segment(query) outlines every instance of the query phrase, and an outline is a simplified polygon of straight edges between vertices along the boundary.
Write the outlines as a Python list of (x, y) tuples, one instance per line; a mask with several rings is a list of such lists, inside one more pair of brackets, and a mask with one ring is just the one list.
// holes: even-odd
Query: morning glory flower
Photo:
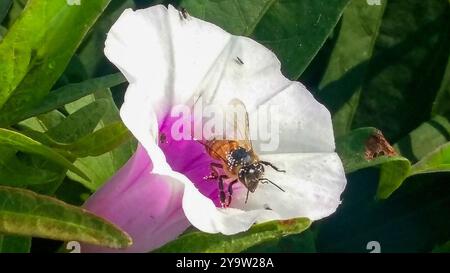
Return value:
[[(87, 201), (86, 208), (118, 225), (133, 237), (134, 245), (126, 251), (139, 252), (154, 249), (175, 238), (191, 225), (204, 232), (230, 235), (248, 230), (253, 224), (273, 220), (282, 220), (302, 217), (317, 220), (333, 214), (341, 202), (339, 198), (347, 183), (341, 161), (336, 153), (330, 114), (301, 83), (289, 80), (280, 73), (281, 63), (271, 51), (252, 39), (231, 35), (215, 25), (195, 18), (172, 7), (158, 5), (142, 10), (126, 10), (109, 31), (104, 54), (125, 75), (129, 83), (124, 102), (120, 110), (121, 118), (140, 144), (136, 153), (118, 173)], [(262, 108), (271, 112), (271, 144), (265, 139), (255, 138), (253, 149), (261, 161), (269, 162), (285, 172), (278, 172), (269, 166), (264, 166), (264, 177), (275, 183), (259, 183), (254, 192), (249, 192), (242, 181), (232, 184), (232, 196), (227, 190), (230, 181), (226, 180), (224, 194), (233, 198), (225, 207), (217, 179), (205, 179), (211, 172), (211, 163), (221, 164), (206, 149), (202, 138), (196, 138), (190, 125), (199, 119), (192, 113), (183, 116), (180, 127), (180, 115), (174, 114), (174, 109), (192, 109), (199, 101), (216, 109), (224, 109), (233, 101), (241, 102), (249, 116), (249, 128), (254, 132), (260, 125)], [(174, 127), (185, 131), (191, 139), (174, 135)], [(86, 246), (86, 251), (101, 251), (97, 248)]]

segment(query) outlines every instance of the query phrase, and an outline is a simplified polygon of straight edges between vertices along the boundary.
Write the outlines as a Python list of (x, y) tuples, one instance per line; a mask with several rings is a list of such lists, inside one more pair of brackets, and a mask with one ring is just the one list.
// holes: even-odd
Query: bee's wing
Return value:
[(230, 108), (231, 111), (228, 111), (226, 117), (226, 126), (225, 130), (227, 139), (234, 140), (238, 141), (240, 145), (248, 150), (252, 150), (253, 149), (251, 140), (250, 136), (249, 123), (249, 116), (246, 108), (244, 104), (241, 100), (235, 98), (229, 102)]

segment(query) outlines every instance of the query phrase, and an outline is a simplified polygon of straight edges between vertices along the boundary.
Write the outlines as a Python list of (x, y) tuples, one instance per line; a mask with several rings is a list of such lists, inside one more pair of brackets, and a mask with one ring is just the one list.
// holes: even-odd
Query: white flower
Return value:
[[(330, 115), (327, 109), (315, 100), (311, 94), (302, 84), (288, 80), (280, 73), (280, 62), (272, 52), (260, 44), (246, 37), (233, 36), (213, 24), (182, 14), (172, 6), (166, 7), (160, 5), (141, 10), (126, 10), (114, 25), (108, 35), (105, 51), (106, 55), (123, 73), (130, 82), (121, 111), (121, 117), (126, 125), (146, 150), (153, 163), (152, 172), (170, 178), (184, 186), (182, 205), (185, 215), (192, 225), (205, 232), (214, 233), (233, 234), (247, 230), (255, 222), (302, 217), (318, 220), (333, 213), (340, 204), (340, 196), (347, 184), (342, 164), (336, 153)], [(221, 208), (217, 203), (217, 184), (199, 178), (209, 174), (209, 162), (203, 157), (192, 158), (198, 149), (203, 147), (196, 142), (178, 144), (172, 139), (163, 144), (157, 138), (164, 127), (172, 107), (176, 105), (191, 105), (199, 94), (211, 104), (226, 105), (234, 98), (243, 102), (252, 117), (260, 107), (278, 105), (279, 135), (279, 148), (274, 152), (264, 153), (255, 148), (261, 159), (272, 163), (287, 173), (278, 173), (267, 167), (265, 175), (282, 188), (284, 192), (270, 184), (260, 184), (245, 204), (246, 190), (240, 182), (236, 188), (230, 208)], [(255, 126), (250, 118), (250, 127)]]

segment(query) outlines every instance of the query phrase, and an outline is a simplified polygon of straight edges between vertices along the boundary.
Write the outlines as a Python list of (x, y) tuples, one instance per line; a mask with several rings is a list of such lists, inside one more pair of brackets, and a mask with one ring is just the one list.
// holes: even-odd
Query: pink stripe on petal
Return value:
[(209, 198), (220, 208), (220, 204), (218, 196), (218, 188), (217, 181), (213, 180), (206, 180), (203, 178), (211, 173), (210, 165), (213, 161), (211, 157), (207, 154), (205, 147), (201, 144), (194, 140), (174, 140), (171, 131), (173, 124), (177, 118), (171, 117), (166, 117), (163, 122), (160, 128), (160, 133), (165, 135), (165, 141), (159, 145), (166, 157), (167, 161), (174, 171), (180, 172), (190, 179), (190, 180), (202, 194)]

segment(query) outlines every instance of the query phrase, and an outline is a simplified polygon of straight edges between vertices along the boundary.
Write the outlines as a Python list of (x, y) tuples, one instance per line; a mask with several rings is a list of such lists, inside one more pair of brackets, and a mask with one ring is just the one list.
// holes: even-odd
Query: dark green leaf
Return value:
[(5, 126), (13, 124), (31, 117), (46, 113), (93, 93), (101, 89), (112, 87), (125, 82), (125, 78), (120, 73), (101, 77), (87, 80), (80, 83), (70, 84), (53, 91), (37, 106), (26, 112), (11, 111), (5, 114), (0, 117), (0, 126)]
[(420, 174), (442, 172), (450, 172), (450, 143), (443, 145), (424, 157), (418, 162), (411, 166), (411, 164), (408, 160), (398, 161), (394, 164), (386, 164), (381, 167), (380, 174), (380, 183), (377, 195), (380, 198), (385, 199), (389, 197), (395, 190), (399, 188), (404, 181), (409, 177)]
[(71, 144), (58, 146), (58, 148), (69, 152), (76, 157), (79, 158), (90, 156), (98, 156), (110, 151), (117, 147), (121, 144), (131, 139), (131, 135), (129, 131), (122, 122), (117, 122), (108, 125), (100, 129), (89, 135), (82, 138)]
[(31, 244), (31, 238), (29, 237), (16, 236), (2, 235), (0, 233), (0, 253), (28, 253), (30, 252)]
[(281, 60), (284, 72), (290, 79), (297, 79), (315, 56), (337, 23), (346, 5), (349, 0), (331, 0), (327, 1), (307, 0), (250, 0), (242, 1), (226, 0), (222, 1), (204, 0), (184, 0), (180, 3), (194, 16), (216, 24), (236, 35), (250, 36), (273, 50)]
[(448, 0), (408, 0), (390, 0), (387, 4), (382, 24), (374, 52), (361, 96), (359, 106), (354, 119), (353, 128), (372, 126), (379, 128), (391, 141), (395, 142), (421, 124), (429, 120), (433, 102), (435, 98), (445, 71), (450, 51), (450, 6)]
[(336, 139), (336, 150), (343, 162), (346, 173), (351, 173), (361, 169), (378, 166), (390, 162), (405, 161), (405, 158), (398, 156), (389, 156), (385, 155), (372, 158), (368, 158), (366, 154), (368, 140), (373, 136), (380, 132), (375, 128), (360, 128), (353, 131), (344, 136), (342, 136)]
[(258, 245), (256, 245), (244, 251), (244, 253), (315, 253), (317, 252), (315, 244), (315, 235), (311, 228), (299, 234), (296, 234), (287, 236)]
[(220, 252), (223, 253), (235, 253), (244, 251), (252, 246), (288, 235), (301, 233), (309, 227), (311, 223), (309, 219), (302, 218), (284, 221), (273, 221), (256, 225), (246, 232), (230, 236), (219, 234), (211, 234), (199, 232), (193, 232), (182, 236), (178, 239), (169, 243), (156, 251), (159, 252), (179, 252), (202, 253)]
[(17, 132), (5, 129), (0, 128), (0, 145), (4, 145), (23, 152), (42, 156), (70, 170), (87, 179), (88, 179), (86, 175), (69, 161), (64, 157), (57, 152), (50, 148), (24, 135)]
[(441, 85), (433, 104), (432, 113), (434, 115), (447, 115), (447, 117), (450, 113), (450, 55), (449, 57), (446, 69), (443, 80), (442, 79)]
[(12, 4), (10, 8), (8, 13), (4, 19), (4, 20), (3, 24), (8, 28), (10, 28), (14, 22), (15, 22), (22, 12), (28, 0), (12, 0)]
[(438, 246), (433, 249), (433, 253), (450, 253), (450, 241), (448, 241), (448, 242), (442, 245)]
[(95, 129), (102, 118), (105, 114), (107, 110), (110, 105), (108, 101), (101, 99), (89, 104), (70, 115), (59, 124), (56, 126), (48, 130), (47, 135), (58, 142), (67, 143), (74, 142), (82, 137), (86, 136), (91, 133)]
[(432, 119), (424, 123), (397, 142), (394, 146), (403, 156), (411, 160), (412, 162), (416, 162), (450, 140), (450, 123), (448, 119), (442, 116), (437, 116)]
[[(104, 54), (99, 54), (99, 49), (103, 48), (105, 43), (106, 37), (105, 33), (107, 33), (125, 9), (130, 8), (136, 9), (135, 1), (131, 0), (124, 0), (120, 1), (112, 1), (99, 19), (95, 24), (78, 51), (77, 55), (80, 61), (83, 66), (88, 77), (94, 77), (108, 73), (111, 71), (115, 71), (115, 69), (107, 59)], [(147, 3), (140, 8), (146, 8), (151, 5), (155, 4), (153, 0), (152, 3)]]
[[(118, 147), (99, 156), (82, 158), (77, 159), (74, 164), (90, 177), (90, 182), (70, 172), (68, 174), (70, 178), (83, 184), (92, 189), (97, 189), (106, 181), (114, 175), (119, 168), (123, 166), (135, 151), (136, 141), (133, 139)], [(113, 101), (110, 91), (105, 89), (97, 92), (92, 95), (83, 98), (66, 106), (66, 108), (69, 113), (73, 113), (87, 105), (98, 100), (107, 100), (110, 104), (105, 114), (100, 121), (96, 129), (99, 130), (117, 122), (121, 120), (119, 115), (119, 111)]]
[(378, 147), (373, 147), (369, 143), (369, 139), (374, 139), (373, 137), (380, 134), (379, 130), (372, 128), (361, 128), (352, 131), (346, 135), (343, 136), (336, 139), (336, 150), (343, 162), (346, 173), (351, 173), (361, 169), (372, 167), (381, 167), (380, 176), (380, 180), (377, 195), (380, 198), (386, 198), (396, 190), (410, 174), (411, 164), (408, 159), (400, 156), (396, 156), (388, 155), (385, 150), (386, 155), (376, 156), (377, 157), (369, 156), (373, 148), (383, 148), (383, 145), (388, 145), (388, 143), (381, 140), (378, 144), (377, 142)]
[(46, 238), (65, 241), (73, 240), (87, 243), (115, 248), (124, 248), (131, 245), (131, 238), (125, 233), (113, 225), (81, 208), (75, 207), (53, 198), (47, 196), (39, 195), (31, 191), (6, 187), (0, 187), (0, 199), (2, 201), (0, 205), (0, 232), (21, 235)]
[(348, 181), (346, 189), (342, 197), (343, 202), (337, 211), (320, 224), (316, 245), (319, 252), (371, 252), (366, 247), (369, 242), (375, 241), (380, 243), (382, 253), (399, 252), (397, 253), (413, 252), (417, 253), (430, 252), (437, 245), (441, 245), (450, 238), (450, 223), (449, 219), (450, 209), (450, 174), (446, 173), (410, 177), (388, 200), (378, 201), (373, 198), (377, 188), (378, 180), (378, 170), (372, 169), (366, 169), (347, 176)]
[(62, 73), (76, 49), (87, 32), (106, 7), (110, 0), (86, 1), (81, 5), (77, 6), (69, 5), (66, 0), (51, 1), (29, 0), (26, 9), (10, 29), (0, 45), (0, 87), (0, 108), (6, 104), (2, 109), (2, 115), (12, 110), (22, 111), (33, 105), (37, 105), (47, 94), (53, 85)]
[(352, 0), (350, 4), (345, 10), (340, 28), (339, 35), (335, 44), (324, 76), (320, 85), (319, 95), (321, 99), (333, 114), (333, 123), (335, 135), (339, 136), (349, 132), (351, 128), (353, 117), (358, 106), (362, 85), (378, 34), (381, 23), (386, 1), (382, 1), (382, 5), (369, 7), (365, 1), (357, 0)]
[(51, 182), (57, 179), (61, 176), (58, 172), (55, 172), (37, 167), (25, 161), (18, 158), (16, 154), (15, 150), (4, 147), (0, 147), (0, 185), (11, 186), (17, 187), (36, 184), (42, 184)]
[(2, 0), (0, 3), (0, 25), (6, 16), (7, 15), (12, 3), (12, 0)]
[(393, 192), (399, 188), (402, 184), (411, 174), (411, 163), (405, 158), (401, 158), (397, 160), (385, 163), (381, 166), (380, 173), (380, 177), (379, 184), (377, 192), (377, 197), (381, 199), (387, 199)]

